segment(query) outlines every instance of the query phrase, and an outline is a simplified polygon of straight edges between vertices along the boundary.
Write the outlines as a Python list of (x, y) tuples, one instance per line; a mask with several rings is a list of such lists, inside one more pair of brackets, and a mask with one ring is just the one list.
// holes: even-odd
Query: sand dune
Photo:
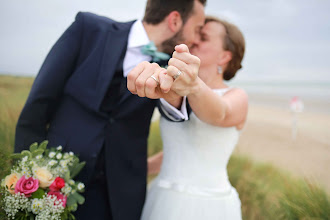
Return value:
[(290, 111), (272, 107), (253, 104), (254, 105), (250, 105), (248, 120), (236, 149), (236, 153), (247, 155), (259, 161), (269, 162), (295, 175), (305, 177), (322, 185), (330, 192), (330, 175), (329, 171), (330, 163), (330, 115), (325, 113), (299, 113), (297, 118), (298, 120), (298, 131), (296, 140), (292, 140), (292, 116)]

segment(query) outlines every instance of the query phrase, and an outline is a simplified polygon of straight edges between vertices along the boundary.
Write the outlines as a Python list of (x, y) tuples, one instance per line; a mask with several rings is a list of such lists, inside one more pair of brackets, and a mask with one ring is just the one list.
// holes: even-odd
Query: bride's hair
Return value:
[(224, 26), (225, 30), (226, 30), (226, 34), (223, 40), (224, 44), (223, 43), (224, 47), (223, 49), (231, 52), (232, 53), (232, 57), (223, 73), (223, 79), (225, 80), (229, 80), (233, 78), (238, 70), (242, 68), (242, 67), (241, 63), (244, 56), (245, 48), (245, 42), (243, 34), (241, 32), (237, 26), (227, 21), (211, 16), (206, 16), (205, 23), (205, 24), (209, 22), (215, 22), (219, 23)]
[[(184, 24), (193, 13), (194, 4), (196, 0), (148, 0), (146, 5), (145, 14), (143, 20), (145, 22), (149, 24), (158, 24), (163, 21), (165, 17), (173, 11), (177, 11), (180, 13), (183, 23)], [(207, 0), (197, 0), (205, 6)]]

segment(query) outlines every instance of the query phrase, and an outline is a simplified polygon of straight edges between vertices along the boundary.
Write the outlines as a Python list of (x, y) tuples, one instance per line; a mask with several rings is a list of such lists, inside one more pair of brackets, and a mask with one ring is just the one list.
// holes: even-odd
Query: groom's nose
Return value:
[(200, 34), (196, 34), (193, 42), (193, 45), (198, 45), (201, 39), (201, 38)]

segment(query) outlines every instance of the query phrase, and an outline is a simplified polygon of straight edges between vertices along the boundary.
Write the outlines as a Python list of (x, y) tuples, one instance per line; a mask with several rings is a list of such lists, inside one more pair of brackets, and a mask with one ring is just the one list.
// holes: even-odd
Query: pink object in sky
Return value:
[(300, 97), (295, 96), (291, 99), (290, 104), (290, 108), (292, 112), (302, 112), (304, 108), (304, 104), (303, 103), (299, 98)]

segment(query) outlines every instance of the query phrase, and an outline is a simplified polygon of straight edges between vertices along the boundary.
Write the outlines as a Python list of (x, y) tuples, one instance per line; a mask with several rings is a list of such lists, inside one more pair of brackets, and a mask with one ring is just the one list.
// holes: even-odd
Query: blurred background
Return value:
[[(231, 86), (244, 88), (248, 93), (250, 106), (248, 119), (235, 152), (228, 167), (231, 182), (238, 190), (241, 198), (244, 219), (300, 219), (304, 218), (329, 219), (330, 165), (330, 15), (330, 0), (263, 0), (239, 1), (207, 0), (206, 14), (213, 15), (229, 20), (241, 29), (246, 39), (246, 53), (243, 62), (243, 68), (229, 84)], [(24, 104), (34, 79), (45, 57), (52, 46), (64, 31), (74, 20), (78, 11), (88, 11), (120, 21), (127, 21), (135, 19), (142, 19), (146, 0), (99, 0), (91, 1), (85, 0), (57, 1), (31, 0), (12, 0), (0, 2), (0, 154), (1, 158), (7, 158), (13, 149), (16, 122)], [(149, 154), (151, 155), (161, 150), (161, 141), (158, 128), (158, 117), (155, 113), (149, 139)], [(10, 159), (0, 159), (0, 179), (8, 172)]]

